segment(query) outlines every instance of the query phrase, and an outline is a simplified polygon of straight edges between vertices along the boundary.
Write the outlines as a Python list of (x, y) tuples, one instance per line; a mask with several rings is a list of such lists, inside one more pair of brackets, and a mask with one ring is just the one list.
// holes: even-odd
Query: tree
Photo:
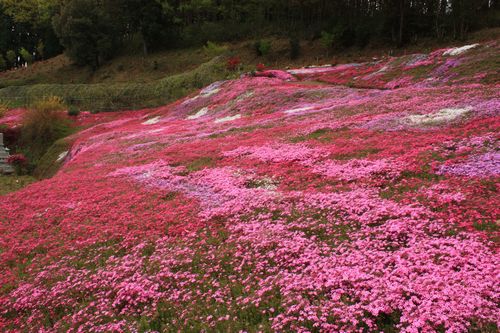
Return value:
[(172, 11), (170, 11), (171, 7), (166, 7), (156, 0), (122, 0), (119, 5), (124, 8), (126, 12), (125, 23), (131, 34), (138, 32), (142, 38), (144, 55), (147, 55), (149, 50), (162, 45), (164, 43), (175, 34)]
[(321, 43), (326, 50), (327, 52), (327, 58), (329, 55), (329, 50), (332, 48), (335, 38), (334, 34), (329, 33), (325, 31), (322, 31), (321, 34)]
[(60, 15), (55, 18), (54, 23), (54, 27), (57, 34), (69, 57), (76, 63), (80, 65), (89, 65), (96, 69), (105, 60), (110, 58), (120, 44), (122, 36), (121, 27), (116, 17), (113, 17), (112, 12), (108, 11), (107, 2), (103, 5), (102, 1), (96, 0), (70, 0), (63, 8)]
[(15, 52), (12, 50), (8, 50), (6, 53), (6, 57), (9, 67), (17, 65), (16, 64), (17, 56)]
[[(13, 49), (19, 49), (23, 47), (30, 50), (36, 49), (36, 45), (39, 40), (44, 40), (45, 44), (45, 56), (53, 56), (60, 53), (62, 49), (52, 27), (52, 18), (59, 10), (62, 0), (0, 0), (0, 52), (6, 52), (6, 48)], [(6, 42), (9, 46), (4, 46)]]

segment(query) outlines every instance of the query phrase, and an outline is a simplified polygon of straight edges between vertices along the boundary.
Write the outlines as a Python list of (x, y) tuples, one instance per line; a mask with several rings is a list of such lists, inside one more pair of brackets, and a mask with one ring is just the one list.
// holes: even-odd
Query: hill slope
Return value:
[(258, 73), (256, 77), (214, 83), (197, 94), (158, 109), (129, 113), (76, 134), (70, 152), (61, 155), (62, 168), (55, 176), (2, 198), (0, 209), (1, 321), (2, 330), (84, 331), (88, 332), (155, 331), (280, 331), (495, 332), (499, 325), (498, 184), (499, 164), (498, 141), (500, 96), (495, 61), (500, 46), (495, 42), (370, 63)]

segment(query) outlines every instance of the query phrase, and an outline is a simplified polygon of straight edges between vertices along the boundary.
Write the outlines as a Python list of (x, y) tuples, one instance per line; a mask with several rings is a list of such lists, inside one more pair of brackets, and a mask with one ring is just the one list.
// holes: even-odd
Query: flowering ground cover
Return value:
[(497, 332), (500, 324), (499, 188), (500, 154), (499, 150), (500, 98), (497, 69), (493, 64), (499, 45), (491, 43), (472, 47), (436, 51), (429, 55), (409, 56), (380, 63), (268, 72), (210, 85), (197, 94), (158, 109), (115, 114), (112, 118), (88, 120), (99, 123), (73, 136), (71, 149), (60, 156), (63, 166), (55, 176), (3, 197), (0, 203), (0, 329), (9, 332), (184, 332)]

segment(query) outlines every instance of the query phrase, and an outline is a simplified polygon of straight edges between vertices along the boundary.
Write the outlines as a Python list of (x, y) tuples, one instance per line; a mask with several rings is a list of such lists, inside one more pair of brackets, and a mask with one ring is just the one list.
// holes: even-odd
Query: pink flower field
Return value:
[[(278, 71), (264, 71), (235, 80), (215, 83), (186, 98), (157, 109), (98, 115), (80, 114), (78, 122), (87, 128), (73, 136), (74, 146), (61, 157), (61, 168), (53, 178), (38, 182), (0, 199), (0, 331), (12, 332), (494, 332), (500, 327), (499, 182), (500, 96), (498, 66), (499, 43), (493, 42), (464, 48), (438, 50), (433, 53), (383, 59), (368, 63)], [(19, 110), (8, 119), (13, 126)]]

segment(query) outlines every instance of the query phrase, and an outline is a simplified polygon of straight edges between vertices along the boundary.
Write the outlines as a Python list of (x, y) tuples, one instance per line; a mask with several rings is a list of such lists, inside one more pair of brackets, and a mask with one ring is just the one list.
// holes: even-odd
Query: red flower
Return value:
[(227, 69), (232, 71), (236, 70), (239, 65), (241, 64), (241, 59), (239, 58), (241, 57), (235, 56), (228, 59), (227, 64)]
[(22, 154), (15, 154), (8, 157), (7, 162), (8, 163), (15, 166), (22, 166), (26, 165), (27, 161), (27, 158)]
[(266, 66), (262, 63), (258, 63), (256, 66), (256, 70), (260, 72), (264, 71), (266, 68)]

